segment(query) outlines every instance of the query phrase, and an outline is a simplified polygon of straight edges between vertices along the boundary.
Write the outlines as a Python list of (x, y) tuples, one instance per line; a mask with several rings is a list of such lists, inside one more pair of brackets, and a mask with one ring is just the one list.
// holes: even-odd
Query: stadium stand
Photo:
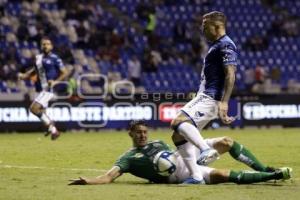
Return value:
[[(192, 0), (163, 1), (159, 0), (73, 0), (71, 4), (63, 0), (0, 0), (0, 93), (10, 93), (31, 92), (34, 86), (34, 77), (28, 81), (17, 81), (16, 74), (32, 65), (32, 56), (39, 52), (38, 42), (43, 35), (51, 36), (57, 51), (62, 57), (66, 65), (73, 69), (74, 78), (84, 73), (100, 73), (106, 75), (110, 73), (116, 73), (122, 79), (128, 78), (128, 62), (132, 55), (136, 55), (140, 60), (143, 70), (141, 78), (143, 88), (149, 92), (185, 92), (196, 91), (200, 80), (199, 73), (207, 46), (200, 33), (201, 14), (214, 10), (223, 11), (228, 17), (228, 33), (238, 46), (240, 63), (237, 74), (236, 92), (243, 93), (247, 92), (270, 93), (288, 92), (299, 93), (300, 69), (300, 61), (299, 16), (300, 1), (268, 0), (232, 0), (226, 1)], [(263, 81), (258, 81), (245, 76), (255, 76), (257, 64), (264, 69)], [(87, 90), (93, 87), (93, 83), (88, 82), (82, 90)]]

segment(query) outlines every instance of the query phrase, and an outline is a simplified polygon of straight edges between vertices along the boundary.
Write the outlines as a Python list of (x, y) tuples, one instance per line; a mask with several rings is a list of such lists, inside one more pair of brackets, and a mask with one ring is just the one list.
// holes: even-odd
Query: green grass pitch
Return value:
[[(0, 134), (0, 200), (37, 200), (42, 199), (51, 200), (55, 199), (60, 200), (94, 199), (108, 200), (112, 199), (117, 200), (137, 199), (146, 200), (154, 199), (171, 200), (182, 200), (205, 199), (222, 200), (226, 199), (251, 200), (255, 199), (272, 200), (276, 199), (281, 200), (300, 199), (300, 129), (260, 129), (226, 130), (217, 130), (203, 130), (204, 137), (217, 137), (225, 135), (229, 136), (248, 147), (260, 160), (269, 165), (278, 167), (283, 166), (289, 166), (293, 168), (293, 179), (283, 182), (282, 181), (248, 185), (224, 184), (216, 185), (186, 186), (149, 184), (144, 180), (126, 174), (119, 178), (113, 184), (89, 186), (68, 186), (68, 180), (82, 176), (90, 177), (100, 175), (110, 168), (116, 159), (131, 146), (131, 141), (125, 131), (111, 131), (68, 133), (63, 135), (56, 141), (52, 141), (48, 138), (44, 138), (42, 134), (33, 133), (23, 134)], [(227, 155), (223, 155), (221, 159), (213, 163), (212, 167), (235, 169), (249, 169), (248, 167), (232, 159)], [(171, 144), (169, 129), (159, 130), (150, 130), (150, 139), (161, 139)]]

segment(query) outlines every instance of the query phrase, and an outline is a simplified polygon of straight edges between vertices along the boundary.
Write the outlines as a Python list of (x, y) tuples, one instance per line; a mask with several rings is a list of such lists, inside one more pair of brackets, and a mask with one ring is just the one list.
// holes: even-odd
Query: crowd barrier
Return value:
[[(93, 129), (126, 129), (130, 120), (142, 119), (147, 121), (149, 125), (155, 128), (162, 127), (168, 127), (170, 122), (176, 115), (179, 109), (192, 98), (192, 95), (186, 94), (177, 95), (169, 93), (167, 94), (143, 94), (121, 99), (110, 98), (105, 100), (93, 99), (87, 99), (81, 100), (79, 99), (57, 100), (50, 103), (46, 113), (55, 121), (58, 128), (62, 130), (73, 130), (82, 129), (86, 130)], [(290, 126), (300, 126), (300, 95), (236, 95), (230, 101), (230, 115), (235, 117), (236, 121), (230, 127), (259, 126), (280, 125), (285, 127)], [(30, 102), (25, 100), (21, 101), (6, 101), (0, 101), (0, 132), (29, 131), (43, 131), (44, 129), (38, 118), (31, 114), (28, 109)], [(214, 120), (213, 128), (223, 124), (218, 120)]]

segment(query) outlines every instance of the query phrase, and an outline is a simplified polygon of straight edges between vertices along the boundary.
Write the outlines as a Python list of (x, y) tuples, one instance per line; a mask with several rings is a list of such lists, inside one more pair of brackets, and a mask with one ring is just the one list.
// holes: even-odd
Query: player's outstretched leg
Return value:
[(231, 170), (220, 170), (216, 169), (211, 172), (210, 175), (210, 184), (214, 184), (228, 182), (233, 182), (239, 184), (249, 184), (254, 183), (263, 182), (271, 180), (286, 180), (291, 178), (291, 176), (292, 168), (287, 167), (283, 167), (278, 169), (273, 172), (267, 172), (247, 171), (239, 171), (239, 172)]
[(60, 135), (60, 133), (55, 126), (54, 123), (49, 117), (46, 113), (44, 108), (43, 107), (43, 106), (36, 102), (33, 102), (31, 106), (30, 107), (30, 111), (40, 119), (43, 123), (47, 129), (47, 133), (46, 131), (45, 136), (49, 136), (47, 135), (51, 134), (51, 139), (53, 140), (57, 139)]
[(291, 178), (291, 174), (292, 170), (293, 169), (286, 167), (278, 169), (274, 172), (259, 172), (241, 171), (239, 172), (231, 171), (229, 177), (229, 182), (233, 182), (239, 184), (248, 184), (252, 183), (263, 182), (271, 180), (286, 180)]

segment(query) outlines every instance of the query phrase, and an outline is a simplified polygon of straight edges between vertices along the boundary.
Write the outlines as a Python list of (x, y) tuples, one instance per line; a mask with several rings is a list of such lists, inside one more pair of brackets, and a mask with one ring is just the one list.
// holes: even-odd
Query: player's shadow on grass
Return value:
[[(278, 187), (287, 186), (287, 182), (266, 182), (264, 183), (243, 184), (227, 183), (216, 184), (198, 185), (199, 186), (237, 186), (268, 186), (272, 187), (274, 186)], [(118, 181), (120, 182), (116, 182), (113, 184), (124, 185), (136, 185), (153, 186), (161, 186), (170, 187), (187, 186), (197, 186), (195, 185), (189, 185), (171, 184), (160, 184), (148, 182), (138, 181)]]
[(173, 186), (178, 186), (178, 184), (163, 184), (159, 183), (161, 184), (156, 183), (139, 181), (121, 181), (117, 182), (114, 182), (114, 184), (123, 185), (136, 185), (151, 186), (164, 186), (168, 187)]

